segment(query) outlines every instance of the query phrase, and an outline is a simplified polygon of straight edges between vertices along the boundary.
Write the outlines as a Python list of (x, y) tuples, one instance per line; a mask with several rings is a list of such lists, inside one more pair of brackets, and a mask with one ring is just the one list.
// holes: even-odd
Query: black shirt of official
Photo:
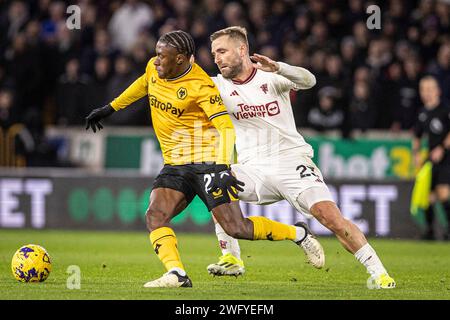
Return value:
[[(430, 110), (425, 108), (421, 110), (418, 116), (418, 121), (417, 121), (414, 129), (414, 133), (417, 138), (421, 138), (425, 134), (427, 135), (428, 145), (429, 150), (433, 150), (437, 146), (441, 144), (442, 145), (446, 137), (450, 130), (450, 107), (441, 102), (436, 108)], [(446, 158), (448, 159), (449, 150), (446, 150)]]

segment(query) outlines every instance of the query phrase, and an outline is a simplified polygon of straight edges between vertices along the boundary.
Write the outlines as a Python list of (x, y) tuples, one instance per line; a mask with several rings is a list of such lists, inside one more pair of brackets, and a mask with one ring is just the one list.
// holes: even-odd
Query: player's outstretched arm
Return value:
[(87, 131), (90, 127), (92, 129), (94, 133), (98, 130), (101, 130), (104, 126), (99, 122), (103, 119), (110, 116), (111, 114), (115, 112), (115, 111), (111, 106), (109, 103), (108, 105), (107, 105), (103, 107), (94, 109), (85, 119), (86, 121), (86, 129)]
[(103, 119), (109, 116), (116, 111), (124, 108), (143, 97), (147, 94), (147, 86), (146, 73), (140, 77), (127, 88), (120, 96), (115, 99), (109, 104), (101, 108), (94, 109), (86, 118), (86, 131), (90, 128), (92, 129), (94, 133), (98, 130), (101, 130), (104, 126), (99, 122)]
[(257, 54), (255, 53), (250, 57), (253, 62), (254, 67), (263, 71), (276, 73), (286, 78), (291, 81), (295, 84), (297, 89), (308, 89), (312, 87), (316, 84), (316, 79), (314, 75), (308, 70), (304, 68), (290, 65), (286, 63), (273, 61), (273, 60), (263, 55)]

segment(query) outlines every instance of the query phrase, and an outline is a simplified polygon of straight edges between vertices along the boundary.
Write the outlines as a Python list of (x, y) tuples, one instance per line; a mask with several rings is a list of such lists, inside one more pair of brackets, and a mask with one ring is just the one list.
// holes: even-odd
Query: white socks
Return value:
[(298, 243), (297, 242), (304, 240), (304, 239), (306, 236), (306, 231), (303, 227), (299, 227), (295, 226), (296, 232), (296, 237), (294, 241), (294, 242)]
[(186, 274), (185, 270), (181, 269), (182, 268), (174, 267), (176, 268), (172, 268), (166, 273), (170, 273), (172, 271), (176, 271), (178, 272), (180, 276), (186, 276)]
[(229, 253), (230, 253), (235, 257), (239, 259), (241, 259), (240, 254), (240, 249), (239, 245), (238, 240), (229, 236), (220, 225), (219, 223), (215, 223), (215, 229), (216, 233), (223, 256)]
[(373, 276), (377, 277), (387, 272), (376, 253), (374, 249), (367, 243), (357, 251), (354, 255), (358, 261), (364, 265), (367, 269), (367, 272)]

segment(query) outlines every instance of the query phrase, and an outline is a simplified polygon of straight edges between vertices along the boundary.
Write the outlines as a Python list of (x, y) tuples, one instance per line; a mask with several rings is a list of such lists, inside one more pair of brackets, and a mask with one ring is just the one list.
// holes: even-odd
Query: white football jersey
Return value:
[(299, 154), (313, 157), (313, 149), (297, 131), (295, 123), (289, 94), (291, 89), (298, 90), (301, 86), (278, 74), (254, 69), (249, 78), (242, 82), (236, 82), (230, 79), (226, 79), (220, 74), (212, 78), (219, 90), (224, 103), (231, 117), (236, 133), (236, 147), (239, 163), (270, 164), (271, 159), (278, 158), (288, 154)]

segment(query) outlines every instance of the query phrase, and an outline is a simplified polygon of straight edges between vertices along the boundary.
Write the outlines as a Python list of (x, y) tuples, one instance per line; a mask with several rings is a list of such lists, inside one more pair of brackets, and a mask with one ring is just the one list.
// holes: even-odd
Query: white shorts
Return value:
[(245, 183), (244, 192), (239, 192), (239, 199), (245, 202), (262, 205), (277, 202), (282, 200), (286, 200), (297, 210), (309, 218), (311, 217), (310, 210), (315, 203), (322, 201), (334, 201), (328, 188), (324, 182), (322, 175), (320, 171), (309, 156), (303, 155), (300, 156), (278, 159), (270, 165), (233, 164), (231, 167), (238, 180)]

